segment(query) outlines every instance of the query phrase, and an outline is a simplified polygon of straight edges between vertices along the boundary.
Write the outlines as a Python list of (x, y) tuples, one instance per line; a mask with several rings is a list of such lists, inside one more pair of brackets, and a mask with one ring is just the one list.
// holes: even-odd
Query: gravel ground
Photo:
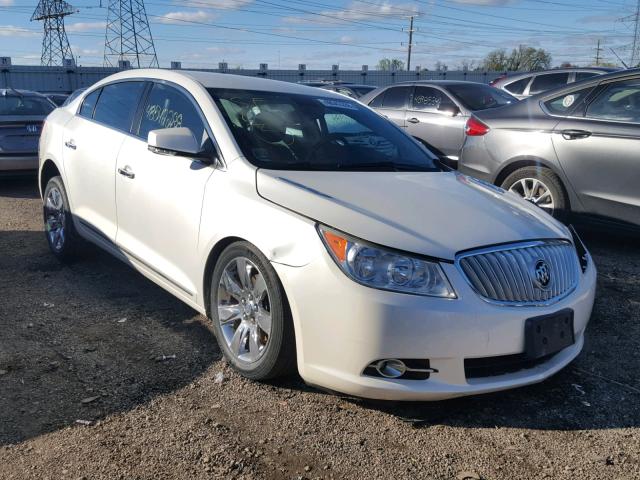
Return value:
[(639, 479), (640, 469), (640, 241), (586, 233), (585, 238), (599, 268), (599, 290), (584, 351), (572, 365), (543, 384), (507, 392), (437, 403), (391, 403), (338, 397), (308, 387), (298, 378), (263, 384), (247, 381), (232, 372), (223, 362), (208, 321), (122, 263), (95, 249), (73, 266), (62, 266), (49, 254), (42, 231), (40, 203), (33, 179), (0, 180), (0, 479), (52, 479), (287, 478), (574, 479)]

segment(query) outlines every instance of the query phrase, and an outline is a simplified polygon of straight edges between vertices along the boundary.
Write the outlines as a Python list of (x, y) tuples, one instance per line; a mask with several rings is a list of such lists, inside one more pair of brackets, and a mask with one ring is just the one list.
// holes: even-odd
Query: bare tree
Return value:
[(552, 59), (551, 54), (542, 48), (538, 49), (524, 45), (520, 45), (509, 54), (503, 49), (498, 49), (491, 52), (486, 56), (482, 63), (482, 67), (486, 70), (493, 71), (529, 71), (546, 69), (550, 67)]
[(398, 70), (404, 70), (404, 62), (399, 59), (395, 59), (383, 58), (378, 62), (377, 69), (385, 71)]

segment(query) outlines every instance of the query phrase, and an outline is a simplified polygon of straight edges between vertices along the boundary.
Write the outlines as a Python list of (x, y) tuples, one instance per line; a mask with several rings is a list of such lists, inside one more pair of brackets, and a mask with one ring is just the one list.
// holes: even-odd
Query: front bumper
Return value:
[[(307, 383), (348, 394), (369, 398), (393, 400), (437, 400), (507, 389), (539, 382), (558, 372), (579, 354), (583, 346), (585, 329), (591, 314), (595, 294), (596, 270), (592, 261), (572, 294), (549, 307), (520, 307), (493, 305), (482, 300), (470, 287), (454, 265), (443, 263), (443, 268), (458, 295), (458, 299), (446, 299), (409, 295), (377, 290), (360, 285), (347, 278), (325, 251), (304, 268), (274, 264), (287, 293), (295, 323), (299, 373)], [(464, 359), (520, 354), (524, 350), (524, 324), (526, 319), (560, 311), (567, 308), (573, 309), (575, 343), (537, 366), (511, 373), (487, 377), (466, 379)], [(429, 359), (430, 367), (438, 370), (425, 380), (388, 379), (363, 375), (364, 369), (377, 359)]]
[(5, 154), (0, 152), (0, 172), (24, 171), (33, 170), (37, 170), (39, 162), (38, 154), (36, 153), (20, 155)]

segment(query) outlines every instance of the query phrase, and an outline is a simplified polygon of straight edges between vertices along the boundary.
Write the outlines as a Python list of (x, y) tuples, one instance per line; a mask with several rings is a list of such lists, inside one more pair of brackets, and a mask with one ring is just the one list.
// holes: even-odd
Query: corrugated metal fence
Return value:
[[(200, 69), (198, 70), (259, 77), (291, 82), (315, 80), (335, 80), (379, 86), (383, 86), (404, 81), (441, 79), (464, 80), (487, 83), (504, 72), (450, 71), (446, 72), (430, 71), (414, 72), (408, 71), (314, 70), (305, 70), (233, 69), (224, 70), (214, 69)], [(79, 88), (84, 88), (109, 75), (118, 72), (119, 68), (95, 67), (75, 67), (71, 68), (61, 67), (26, 66), (15, 65), (0, 68), (0, 88), (8, 87), (46, 92), (71, 92)]]

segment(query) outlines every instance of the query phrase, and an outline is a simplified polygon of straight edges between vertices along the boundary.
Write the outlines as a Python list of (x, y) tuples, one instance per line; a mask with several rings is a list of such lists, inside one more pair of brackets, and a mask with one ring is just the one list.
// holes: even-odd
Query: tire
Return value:
[[(211, 315), (214, 329), (218, 343), (226, 359), (234, 369), (244, 376), (254, 380), (264, 380), (290, 374), (295, 371), (296, 363), (295, 337), (292, 319), (286, 295), (274, 269), (264, 255), (251, 244), (247, 242), (237, 242), (230, 245), (221, 253), (213, 272), (211, 282)], [(248, 272), (241, 279), (239, 272)]]
[[(506, 177), (500, 186), (504, 189), (511, 191), (528, 200), (535, 205), (540, 207), (545, 211), (557, 219), (563, 221), (567, 219), (569, 214), (569, 204), (566, 192), (559, 177), (552, 171), (548, 168), (544, 167), (528, 166), (516, 170)], [(526, 186), (528, 186), (530, 195), (527, 196)], [(546, 190), (549, 194), (542, 194)], [(547, 202), (550, 199), (551, 203)]]
[(81, 243), (81, 239), (75, 229), (69, 205), (68, 197), (62, 180), (59, 175), (50, 179), (45, 188), (43, 206), (43, 218), (45, 231), (45, 235), (50, 251), (61, 261), (67, 263), (76, 259)]

